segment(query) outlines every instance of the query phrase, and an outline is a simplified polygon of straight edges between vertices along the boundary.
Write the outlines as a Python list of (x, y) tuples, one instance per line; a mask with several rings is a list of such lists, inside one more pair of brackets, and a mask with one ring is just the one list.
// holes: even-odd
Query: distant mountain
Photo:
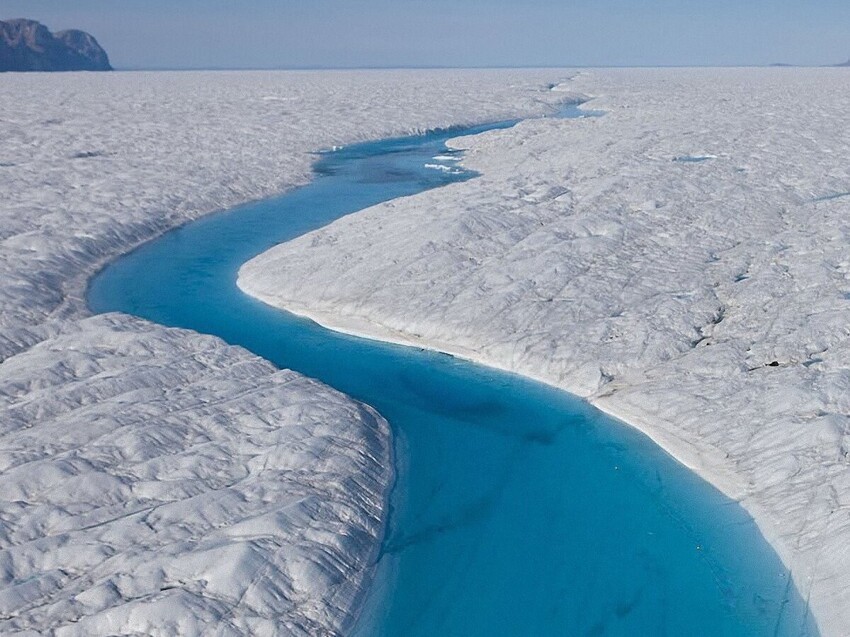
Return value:
[(53, 34), (43, 25), (33, 20), (17, 19), (0, 22), (0, 72), (7, 71), (107, 71), (112, 70), (107, 54), (90, 34), (77, 30), (66, 30)]
[(835, 65), (835, 66), (840, 67), (850, 67), (850, 60), (840, 64)]

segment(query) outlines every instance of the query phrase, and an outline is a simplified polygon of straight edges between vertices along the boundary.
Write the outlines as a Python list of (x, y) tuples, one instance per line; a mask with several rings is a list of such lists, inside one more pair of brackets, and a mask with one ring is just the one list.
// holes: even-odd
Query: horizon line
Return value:
[(348, 71), (361, 70), (465, 70), (580, 69), (611, 69), (696, 68), (842, 68), (847, 66), (847, 62), (835, 64), (806, 64), (776, 63), (758, 64), (754, 63), (726, 64), (608, 64), (592, 65), (584, 64), (570, 65), (544, 64), (492, 65), (363, 65), (341, 66), (330, 65), (262, 66), (199, 66), (195, 67), (165, 66), (117, 66), (112, 69), (116, 72), (170, 71), (177, 72), (208, 71)]

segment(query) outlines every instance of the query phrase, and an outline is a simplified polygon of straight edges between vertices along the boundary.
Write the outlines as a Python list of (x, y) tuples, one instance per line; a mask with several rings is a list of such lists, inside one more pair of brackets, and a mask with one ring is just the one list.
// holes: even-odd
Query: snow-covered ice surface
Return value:
[(544, 84), (566, 74), (555, 71), (376, 72), (122, 73), (105, 76), (81, 74), (62, 75), (5, 74), (0, 81), (0, 285), (0, 360), (37, 340), (46, 316), (79, 315), (83, 288), (94, 266), (165, 230), (207, 212), (268, 196), (309, 181), (315, 151), (354, 142), (435, 128), (548, 112), (559, 96)]
[(241, 268), (239, 286), (263, 300), (344, 331), (446, 351), (543, 380), (580, 395), (606, 411), (643, 430), (676, 456), (747, 507), (788, 564), (824, 635), (847, 635), (850, 629), (850, 206), (850, 139), (845, 117), (850, 104), (850, 74), (836, 69), (598, 70), (577, 76), (568, 88), (597, 97), (587, 107), (608, 111), (604, 117), (575, 120), (536, 119), (510, 129), (454, 140), (451, 145), (467, 151), (462, 164), (483, 174), (479, 178), (371, 208), (267, 252)]
[(361, 583), (350, 572), (365, 570), (382, 530), (384, 492), (390, 460), (387, 423), (371, 409), (291, 371), (277, 371), (271, 364), (211, 337), (167, 329), (119, 315), (105, 315), (66, 325), (64, 332), (0, 364), (0, 493), (3, 499), (0, 562), (0, 632), (6, 635), (26, 631), (64, 635), (127, 634), (328, 634), (357, 598)]
[(392, 476), (387, 425), (375, 412), (317, 383), (281, 370), (217, 339), (158, 326), (118, 314), (90, 318), (83, 302), (87, 280), (103, 263), (170, 228), (209, 212), (277, 193), (308, 181), (314, 151), (370, 138), (381, 138), (426, 129), (549, 112), (561, 96), (546, 85), (567, 75), (556, 71), (384, 71), (370, 72), (149, 73), (33, 75), (4, 74), (0, 79), (0, 524), (0, 631), (4, 634), (195, 634), (205, 629), (220, 634), (336, 634), (345, 627), (365, 583), (384, 523), (384, 501)]

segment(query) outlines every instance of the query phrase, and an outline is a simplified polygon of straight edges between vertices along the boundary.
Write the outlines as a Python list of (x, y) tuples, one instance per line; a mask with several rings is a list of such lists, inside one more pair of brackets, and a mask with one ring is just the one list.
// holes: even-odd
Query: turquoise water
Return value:
[[(340, 335), (244, 296), (235, 285), (238, 268), (259, 252), (372, 204), (474, 176), (456, 169), (443, 143), (450, 137), (515, 124), (504, 123), (356, 145), (318, 158), (315, 182), (286, 195), (201, 219), (171, 232), (109, 265), (91, 284), (88, 303), (95, 312), (122, 311), (166, 324), (218, 335), (276, 363), (314, 377), (376, 407), (392, 423), (398, 477), (391, 494), (388, 527), (372, 587), (355, 632), (367, 637), (534, 637), (588, 635), (788, 636), (817, 634), (784, 568), (742, 508), (682, 467), (642, 435), (563, 392), (514, 376), (438, 354)], [(441, 162), (448, 171), (423, 167)]]

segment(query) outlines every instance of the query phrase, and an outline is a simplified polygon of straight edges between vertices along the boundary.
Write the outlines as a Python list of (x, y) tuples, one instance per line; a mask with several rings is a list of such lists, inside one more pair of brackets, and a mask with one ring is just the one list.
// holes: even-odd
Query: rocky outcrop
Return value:
[(112, 70), (107, 54), (92, 35), (78, 30), (67, 30), (53, 34), (43, 25), (33, 20), (17, 19), (6, 21), (0, 21), (0, 72), (5, 71), (105, 71)]

